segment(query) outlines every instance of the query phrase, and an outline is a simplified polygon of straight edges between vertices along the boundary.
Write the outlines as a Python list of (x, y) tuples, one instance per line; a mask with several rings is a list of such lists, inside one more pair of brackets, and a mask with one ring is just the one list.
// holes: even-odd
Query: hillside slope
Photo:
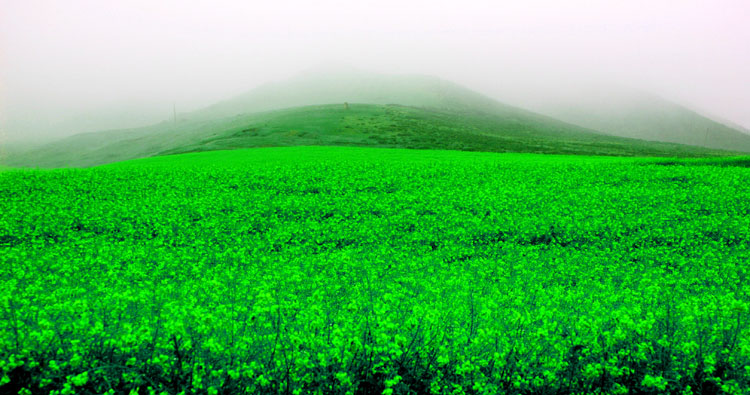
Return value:
[(162, 124), (147, 128), (99, 133), (75, 136), (31, 152), (9, 158), (8, 164), (16, 166), (61, 167), (82, 167), (150, 156), (190, 152), (258, 147), (312, 145), (357, 146), (502, 152), (636, 156), (699, 156), (726, 155), (730, 153), (673, 144), (649, 142), (603, 135), (592, 131), (544, 117), (511, 117), (488, 113), (464, 112), (430, 109), (393, 105), (351, 104), (331, 104), (319, 106), (309, 106), (227, 118), (210, 121), (190, 121), (176, 126)]
[[(599, 155), (686, 156), (721, 155), (725, 153), (697, 148), (617, 138), (539, 114), (504, 104), (456, 84), (433, 77), (409, 75), (383, 75), (352, 70), (335, 72), (309, 72), (288, 80), (269, 84), (204, 109), (183, 115), (178, 123), (165, 122), (147, 127), (76, 135), (42, 147), (24, 152), (10, 152), (6, 163), (13, 166), (68, 167), (91, 166), (118, 161), (170, 153), (269, 146), (306, 145), (346, 145), (507, 152), (530, 152)], [(578, 115), (561, 112), (586, 124), (607, 126), (609, 132), (647, 140), (666, 140), (696, 144), (696, 140), (682, 137), (673, 133), (693, 133), (685, 128), (675, 131), (669, 112), (651, 104), (652, 118), (667, 117), (665, 131), (660, 135), (627, 126), (638, 122), (620, 115), (628, 111), (624, 103), (616, 104), (605, 112)], [(750, 143), (744, 145), (740, 136), (723, 130), (716, 125), (712, 133), (733, 138), (710, 140), (722, 142), (712, 146), (735, 151), (750, 150)], [(696, 139), (705, 138), (705, 132)]]
[(699, 148), (607, 136), (575, 126), (542, 118), (510, 118), (491, 114), (461, 113), (453, 111), (442, 111), (395, 105), (368, 105), (354, 104), (347, 108), (342, 105), (309, 106), (271, 112), (259, 116), (244, 127), (229, 129), (199, 142), (163, 152), (178, 153), (251, 147), (303, 145), (338, 145), (425, 149), (442, 149), (472, 151), (635, 156), (691, 156), (720, 155), (724, 153)]
[(607, 88), (584, 93), (578, 98), (562, 98), (538, 107), (539, 110), (556, 118), (617, 136), (656, 141), (671, 142), (712, 148), (750, 152), (750, 135), (740, 127), (709, 118), (695, 111), (665, 99), (650, 94), (613, 88)]

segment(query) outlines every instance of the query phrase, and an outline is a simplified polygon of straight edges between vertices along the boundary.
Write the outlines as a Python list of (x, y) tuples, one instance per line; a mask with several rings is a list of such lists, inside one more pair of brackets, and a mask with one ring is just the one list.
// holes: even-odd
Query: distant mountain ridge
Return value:
[(750, 135), (747, 130), (737, 125), (711, 118), (687, 107), (646, 92), (630, 91), (609, 87), (593, 93), (588, 92), (582, 95), (585, 99), (570, 98), (566, 100), (557, 99), (536, 108), (541, 112), (562, 120), (617, 136), (655, 141), (669, 142), (720, 149), (750, 152)]

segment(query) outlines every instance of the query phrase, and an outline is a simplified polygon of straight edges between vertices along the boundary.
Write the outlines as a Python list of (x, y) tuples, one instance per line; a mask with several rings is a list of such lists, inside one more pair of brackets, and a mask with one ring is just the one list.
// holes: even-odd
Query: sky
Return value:
[(586, 85), (618, 86), (649, 91), (710, 115), (750, 128), (750, 23), (750, 3), (746, 0), (675, 0), (585, 1), (581, 0), (471, 1), (391, 1), (331, 1), (126, 0), (88, 1), (0, 0), (0, 128), (6, 141), (48, 139), (99, 128), (130, 127), (169, 119), (174, 108), (182, 113), (234, 96), (269, 81), (282, 80), (319, 65), (342, 64), (374, 72), (428, 74), (448, 79), (505, 102), (532, 109), (549, 98), (572, 98)]

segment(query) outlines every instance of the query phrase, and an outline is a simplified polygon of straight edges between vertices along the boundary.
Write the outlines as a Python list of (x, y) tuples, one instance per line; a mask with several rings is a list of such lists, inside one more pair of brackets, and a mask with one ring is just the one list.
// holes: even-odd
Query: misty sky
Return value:
[(179, 112), (193, 110), (243, 92), (267, 81), (283, 79), (322, 64), (346, 64), (369, 71), (430, 74), (454, 81), (508, 103), (532, 108), (548, 97), (574, 96), (583, 84), (601, 83), (645, 89), (750, 129), (750, 4), (747, 0), (549, 1), (328, 1), (241, 1), (137, 0), (77, 1), (0, 0), (0, 120), (7, 139), (69, 134), (100, 117), (109, 117), (129, 127), (170, 118), (174, 102)]

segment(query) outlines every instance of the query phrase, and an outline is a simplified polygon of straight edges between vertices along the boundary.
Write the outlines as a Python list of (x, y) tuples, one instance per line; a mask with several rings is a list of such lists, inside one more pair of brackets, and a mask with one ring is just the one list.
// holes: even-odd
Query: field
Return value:
[(143, 159), (86, 169), (0, 171), (0, 393), (157, 393), (486, 394), (505, 393), (750, 393), (750, 266), (750, 170), (747, 159), (680, 160), (327, 147), (295, 147), (206, 152)]

